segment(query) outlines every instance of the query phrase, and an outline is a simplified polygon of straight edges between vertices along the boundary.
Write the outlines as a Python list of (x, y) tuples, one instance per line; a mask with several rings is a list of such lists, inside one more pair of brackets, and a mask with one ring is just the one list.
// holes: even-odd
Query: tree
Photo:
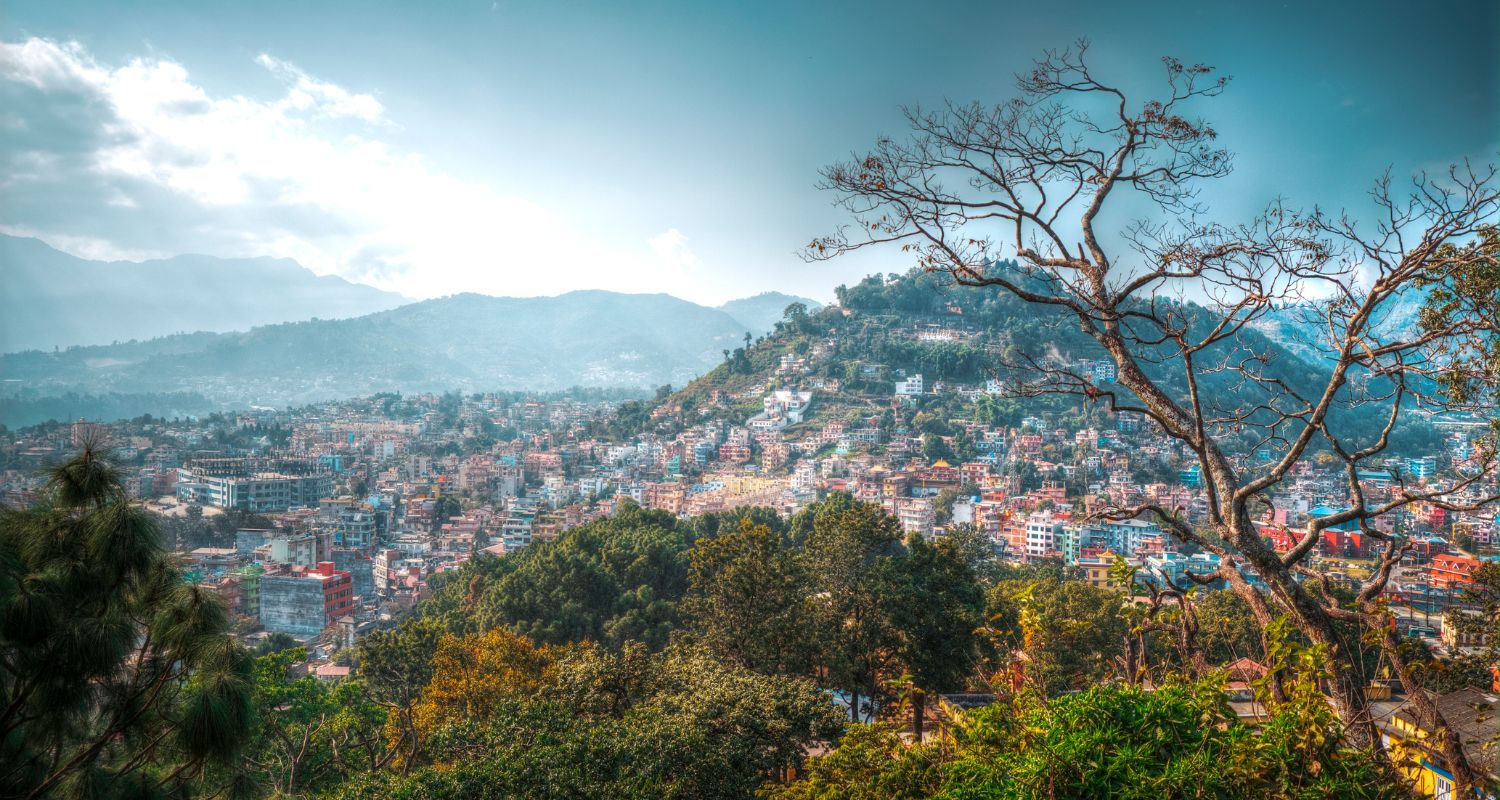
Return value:
[(301, 645), (296, 638), (284, 632), (271, 632), (258, 643), (253, 654), (258, 657), (278, 653), (296, 648)]
[(361, 681), (343, 681), (331, 686), (310, 673), (294, 677), (292, 667), (307, 657), (304, 648), (296, 647), (259, 656), (255, 665), (255, 725), (241, 761), (230, 770), (229, 783), (242, 789), (288, 795), (331, 789), (352, 776), (383, 767), (395, 752), (386, 748), (382, 731), (386, 718), (385, 710), (372, 700)]
[(386, 736), (390, 751), (397, 754), (404, 769), (409, 769), (423, 745), (414, 716), (414, 708), (418, 698), (431, 680), (434, 654), (447, 631), (440, 620), (429, 615), (406, 620), (394, 630), (373, 632), (360, 641), (357, 648), (360, 677), (368, 687), (372, 698), (387, 710)]
[(1395, 800), (1414, 797), (1388, 761), (1378, 754), (1341, 745), (1337, 720), (1321, 697), (1303, 707), (1280, 707), (1260, 735), (1240, 723), (1227, 707), (1219, 684), (1170, 682), (1150, 692), (1138, 686), (1106, 684), (1046, 701), (1031, 696), (954, 715), (941, 740), (907, 746), (890, 725), (855, 725), (832, 753), (810, 759), (803, 779), (765, 792), (773, 800), (843, 800), (989, 797), (1031, 799), (1103, 797), (1142, 800), (1162, 798), (1314, 798), (1353, 797)]
[(811, 584), (804, 568), (783, 535), (743, 518), (737, 530), (699, 541), (691, 552), (688, 593), (682, 605), (687, 628), (695, 634), (709, 651), (725, 661), (765, 674), (809, 674), (819, 631), (808, 622), (813, 618)]
[(211, 766), (229, 761), (242, 745), (251, 722), (250, 657), (233, 639), (225, 606), (205, 588), (186, 583), (161, 545), (152, 517), (132, 503), (113, 467), (89, 442), (76, 457), (52, 469), (38, 504), (23, 510), (0, 508), (0, 744), (0, 795), (30, 799), (54, 793), (96, 796), (138, 795), (162, 790), (181, 791)]
[(338, 797), (509, 798), (518, 797), (747, 798), (766, 780), (799, 763), (812, 742), (832, 738), (841, 731), (840, 713), (827, 697), (807, 679), (765, 676), (722, 663), (698, 650), (674, 647), (654, 654), (638, 643), (626, 642), (617, 652), (591, 644), (563, 649), (553, 667), (544, 671), (545, 685), (529, 695), (504, 691), (486, 701), (488, 711), (481, 719), (454, 719), (433, 734), (429, 754), (434, 765), (418, 767), (405, 776), (388, 773), (350, 782), (339, 792)]
[(557, 653), (550, 647), (536, 648), (530, 639), (503, 628), (494, 628), (484, 632), (458, 637), (449, 634), (442, 637), (432, 659), (432, 678), (413, 707), (412, 716), (419, 736), (425, 740), (444, 726), (459, 724), (483, 725), (493, 720), (500, 711), (499, 704), (508, 699), (519, 700), (533, 696), (551, 683)]
[(665, 646), (678, 618), (676, 606), (687, 590), (687, 546), (674, 518), (663, 512), (629, 508), (616, 516), (567, 531), (556, 542), (535, 544), (515, 556), (506, 556), (511, 568), (492, 582), (475, 587), (475, 603), (470, 612), (484, 628), (510, 626), (543, 645), (592, 640), (616, 646), (628, 640), (642, 641), (657, 650)]
[(793, 302), (784, 309), (783, 317), (786, 325), (792, 333), (805, 333), (809, 326), (808, 309), (805, 303), (799, 302)]
[[(1384, 177), (1371, 194), (1382, 221), (1369, 233), (1346, 217), (1276, 205), (1239, 226), (1211, 221), (1195, 198), (1203, 182), (1229, 174), (1233, 162), (1212, 125), (1190, 115), (1194, 106), (1223, 92), (1229, 82), (1208, 67), (1165, 58), (1167, 91), (1159, 98), (1134, 103), (1122, 90), (1097, 78), (1086, 61), (1086, 43), (1073, 50), (1049, 52), (1018, 80), (1018, 94), (1010, 103), (908, 111), (910, 139), (881, 138), (867, 155), (823, 170), (823, 183), (860, 222), (852, 230), (813, 241), (805, 255), (820, 260), (872, 246), (895, 245), (914, 255), (919, 267), (963, 285), (1002, 292), (1071, 320), (1116, 367), (1117, 384), (1096, 385), (1092, 376), (1027, 353), (1034, 380), (1020, 388), (1034, 394), (1065, 394), (1145, 416), (1188, 451), (1201, 469), (1209, 501), (1207, 525), (1195, 528), (1171, 510), (1150, 502), (1099, 512), (1115, 520), (1153, 514), (1174, 536), (1222, 557), (1217, 575), (1246, 602), (1262, 627), (1284, 612), (1303, 636), (1327, 648), (1335, 703), (1354, 743), (1379, 746), (1356, 661), (1360, 655), (1342, 642), (1340, 620), (1384, 631), (1390, 618), (1378, 599), (1405, 547), (1367, 524), (1373, 518), (1423, 501), (1454, 510), (1477, 509), (1499, 500), (1485, 481), (1495, 466), (1492, 442), (1481, 448), (1480, 458), (1437, 485), (1400, 486), (1390, 498), (1367, 498), (1356, 475), (1383, 456), (1403, 411), (1418, 402), (1440, 408), (1493, 409), (1495, 373), (1481, 368), (1500, 317), (1484, 278), (1493, 268), (1492, 252), (1470, 243), (1493, 225), (1499, 202), (1493, 168), (1454, 167), (1441, 180), (1419, 176), (1405, 198)], [(1333, 453), (1347, 478), (1347, 507), (1309, 520), (1289, 553), (1276, 553), (1254, 525), (1290, 473), (1320, 449)], [(1378, 566), (1346, 604), (1299, 581), (1324, 530), (1352, 522), (1383, 546)], [(1292, 302), (1317, 329), (1324, 362), (1311, 372), (1271, 359), (1241, 332)], [(1433, 279), (1456, 289), (1459, 298), (1414, 330), (1390, 331), (1382, 323), (1396, 307)], [(1276, 450), (1272, 461), (1246, 467), (1234, 460), (1234, 444), (1247, 436)], [(1439, 392), (1428, 378), (1483, 384), (1485, 392)], [(1144, 207), (1149, 215), (1122, 229), (1107, 229), (1102, 222)], [(1204, 392), (1203, 386), (1217, 373), (1231, 374), (1239, 390)], [(1203, 296), (1202, 305), (1170, 301), (1174, 291)], [(1254, 587), (1235, 565), (1250, 570), (1270, 591)], [(1381, 426), (1368, 436), (1357, 422), (1374, 418)], [(1383, 637), (1382, 646), (1398, 665), (1394, 638)], [(1474, 778), (1458, 753), (1460, 784)], [(1018, 260), (1014, 270), (1000, 265), (1006, 255)]]
[(1119, 593), (1058, 576), (1040, 575), (999, 580), (990, 590), (986, 610), (996, 644), (1026, 653), (1025, 675), (1030, 685), (1046, 696), (1082, 689), (1114, 677), (1133, 678), (1119, 675), (1117, 657), (1130, 628)]
[(944, 538), (931, 545), (918, 535), (909, 540), (907, 556), (889, 561), (893, 591), (886, 596), (891, 604), (889, 616), (899, 635), (898, 657), (910, 677), (914, 735), (919, 742), (923, 737), (927, 694), (961, 690), (974, 671), (977, 642), (974, 635), (982, 620), (983, 594), (958, 545)]
[(804, 559), (819, 601), (812, 619), (823, 637), (822, 665), (831, 684), (851, 693), (851, 711), (858, 720), (862, 693), (873, 704), (880, 693), (882, 675), (887, 674), (900, 639), (888, 615), (891, 594), (890, 571), (881, 563), (903, 552), (898, 522), (877, 505), (853, 501), (847, 494), (839, 494), (803, 514), (811, 521), (811, 531), (807, 534)]

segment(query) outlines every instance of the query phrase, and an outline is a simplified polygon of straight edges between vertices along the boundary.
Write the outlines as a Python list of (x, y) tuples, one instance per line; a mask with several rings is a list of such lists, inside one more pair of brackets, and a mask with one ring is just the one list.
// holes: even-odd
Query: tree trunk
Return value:
[(924, 735), (925, 693), (919, 689), (914, 689), (912, 698), (913, 716), (913, 726), (914, 738), (917, 743), (922, 743)]
[[(1434, 702), (1425, 693), (1413, 676), (1410, 668), (1400, 650), (1400, 643), (1393, 627), (1385, 627), (1381, 639), (1381, 646), (1396, 673), (1409, 700), (1417, 709), (1424, 723), (1441, 742), (1443, 755), (1455, 779), (1457, 795), (1480, 786), (1483, 776), (1469, 761), (1459, 736), (1448, 724)], [(1367, 611), (1372, 613), (1380, 611), (1372, 606), (1367, 606)]]

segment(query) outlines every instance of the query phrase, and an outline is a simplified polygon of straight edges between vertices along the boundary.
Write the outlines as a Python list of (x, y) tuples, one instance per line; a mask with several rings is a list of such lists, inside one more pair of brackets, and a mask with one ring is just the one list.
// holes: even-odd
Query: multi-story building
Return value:
[(333, 533), (333, 546), (369, 551), (376, 547), (382, 527), (380, 513), (370, 505), (350, 499), (325, 499), (320, 500), (318, 521), (319, 526)]
[(332, 562), (321, 562), (314, 568), (296, 567), (290, 574), (261, 576), (259, 585), (260, 621), (267, 630), (298, 635), (316, 635), (343, 616), (352, 614), (355, 609), (353, 581), (349, 572), (336, 569)]
[(1432, 556), (1430, 567), (1430, 582), (1433, 587), (1456, 593), (1464, 587), (1474, 582), (1473, 573), (1481, 566), (1477, 558), (1457, 554), (1445, 553)]
[(285, 511), (292, 508), (314, 506), (333, 491), (333, 475), (315, 460), (288, 458), (269, 459), (259, 458), (211, 458), (197, 460), (178, 469), (175, 490), (178, 498), (186, 502), (260, 513)]
[(1063, 522), (1048, 511), (1033, 513), (1027, 520), (1025, 526), (1025, 553), (1030, 558), (1040, 558), (1053, 555), (1056, 551), (1057, 538), (1062, 534)]
[(373, 561), (369, 552), (364, 549), (341, 547), (333, 547), (332, 554), (335, 569), (348, 572), (351, 576), (354, 594), (357, 599), (365, 600), (375, 598), (373, 575)]

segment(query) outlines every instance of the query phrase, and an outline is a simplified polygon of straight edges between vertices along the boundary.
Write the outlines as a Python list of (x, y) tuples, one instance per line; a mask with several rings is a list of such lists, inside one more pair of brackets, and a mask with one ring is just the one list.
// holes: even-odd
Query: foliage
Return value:
[[(567, 649), (555, 664), (530, 674), (542, 684), (536, 692), (503, 694), (491, 701), (487, 717), (452, 720), (433, 734), (428, 755), (437, 764), (418, 768), (403, 776), (386, 773), (349, 784), (340, 791), (339, 797), (606, 797), (727, 798), (749, 796), (765, 778), (799, 762), (804, 748), (813, 740), (838, 734), (839, 713), (829, 700), (806, 680), (768, 677), (727, 665), (698, 650), (674, 648), (655, 655), (639, 644), (627, 643), (617, 654), (593, 645)], [(510, 639), (511, 645), (524, 650), (524, 639)]]
[(550, 683), (556, 655), (551, 647), (536, 648), (529, 639), (504, 628), (497, 628), (459, 638), (448, 633), (441, 639), (432, 660), (432, 678), (417, 701), (412, 715), (417, 734), (425, 739), (442, 727), (458, 724), (486, 724), (494, 719), (502, 702), (532, 697)]
[(225, 608), (208, 590), (185, 583), (161, 545), (150, 515), (130, 503), (117, 474), (102, 454), (87, 446), (79, 455), (52, 469), (43, 497), (30, 509), (0, 509), (0, 688), (5, 704), (0, 716), (0, 795), (31, 798), (52, 792), (103, 797), (141, 794), (159, 788), (182, 789), (211, 765), (223, 763), (237, 755), (252, 724), (250, 657), (233, 641)]
[(332, 685), (306, 673), (298, 675), (295, 667), (306, 658), (306, 651), (299, 647), (264, 654), (255, 660), (255, 726), (240, 763), (224, 777), (241, 791), (287, 795), (330, 790), (356, 775), (379, 768), (389, 760), (382, 733), (387, 711), (374, 701), (363, 681), (344, 681)]
[(895, 602), (889, 612), (890, 622), (899, 633), (898, 657), (910, 679), (915, 733), (919, 739), (923, 734), (926, 694), (962, 690), (975, 670), (977, 640), (972, 634), (981, 622), (983, 594), (962, 552), (954, 541), (943, 539), (931, 545), (918, 535), (909, 540), (907, 557), (890, 562)]
[(613, 518), (574, 528), (552, 543), (535, 545), (506, 560), (514, 562), (508, 572), (479, 589), (471, 612), (482, 628), (509, 626), (543, 644), (595, 641), (617, 646), (627, 640), (640, 640), (656, 650), (664, 646), (677, 622), (677, 605), (687, 589), (687, 545), (673, 518), (664, 513), (631, 507)]
[(817, 618), (808, 571), (787, 544), (783, 535), (743, 517), (737, 530), (721, 533), (716, 538), (700, 540), (692, 550), (688, 594), (682, 608), (689, 628), (709, 650), (726, 661), (766, 674), (808, 674), (816, 657), (819, 629), (808, 623)]
[(1042, 578), (1002, 579), (989, 590), (987, 612), (996, 643), (1012, 650), (1024, 651), (1026, 659), (1025, 673), (1031, 685), (1045, 694), (1054, 695), (1066, 691), (1083, 689), (1116, 676), (1118, 671), (1114, 661), (1131, 626), (1119, 593), (1074, 580)]
[(1261, 738), (1234, 719), (1216, 683), (1172, 684), (1149, 691), (1139, 687), (1105, 684), (1046, 701), (1030, 698), (956, 714), (940, 739), (909, 747), (887, 725), (855, 726), (832, 754), (811, 759), (804, 779), (766, 792), (774, 800), (827, 800), (851, 798), (1055, 798), (1059, 797), (1162, 798), (1409, 798), (1402, 782), (1378, 755), (1341, 748), (1335, 736), (1312, 748), (1284, 734), (1301, 724), (1305, 708), (1275, 716)]

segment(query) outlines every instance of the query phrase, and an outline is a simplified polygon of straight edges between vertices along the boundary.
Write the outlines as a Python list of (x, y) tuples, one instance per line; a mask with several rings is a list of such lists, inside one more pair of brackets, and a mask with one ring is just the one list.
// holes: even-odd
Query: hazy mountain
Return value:
[(244, 330), (260, 325), (317, 318), (340, 319), (393, 308), (410, 301), (404, 297), (332, 276), (318, 276), (288, 258), (223, 259), (195, 254), (142, 262), (103, 262), (80, 259), (61, 252), (36, 239), (0, 236), (0, 353), (145, 339), (183, 332)]
[(802, 303), (811, 311), (817, 311), (822, 305), (817, 302), (809, 299), (776, 292), (767, 292), (753, 296), (730, 301), (718, 307), (743, 324), (744, 330), (757, 335), (767, 333), (774, 329), (775, 323), (783, 319), (785, 310), (791, 303)]
[[(1335, 351), (1324, 308), (1313, 304), (1290, 304), (1276, 309), (1251, 325), (1268, 338), (1309, 363), (1318, 363), (1331, 360)], [(1387, 301), (1380, 315), (1374, 319), (1372, 330), (1381, 338), (1394, 337), (1416, 329), (1420, 321), (1420, 314), (1429, 294), (1428, 290), (1408, 286), (1401, 294)]]
[(353, 319), (309, 321), (266, 326), (240, 333), (175, 335), (150, 341), (0, 355), (7, 397), (193, 392), (219, 403), (243, 407), (251, 403), (275, 406), (388, 391), (562, 389), (574, 386), (648, 388), (670, 383), (680, 386), (723, 360), (723, 350), (740, 345), (745, 327), (726, 313), (662, 294), (634, 295), (584, 290), (555, 297), (499, 298), (468, 294), (421, 302)]

